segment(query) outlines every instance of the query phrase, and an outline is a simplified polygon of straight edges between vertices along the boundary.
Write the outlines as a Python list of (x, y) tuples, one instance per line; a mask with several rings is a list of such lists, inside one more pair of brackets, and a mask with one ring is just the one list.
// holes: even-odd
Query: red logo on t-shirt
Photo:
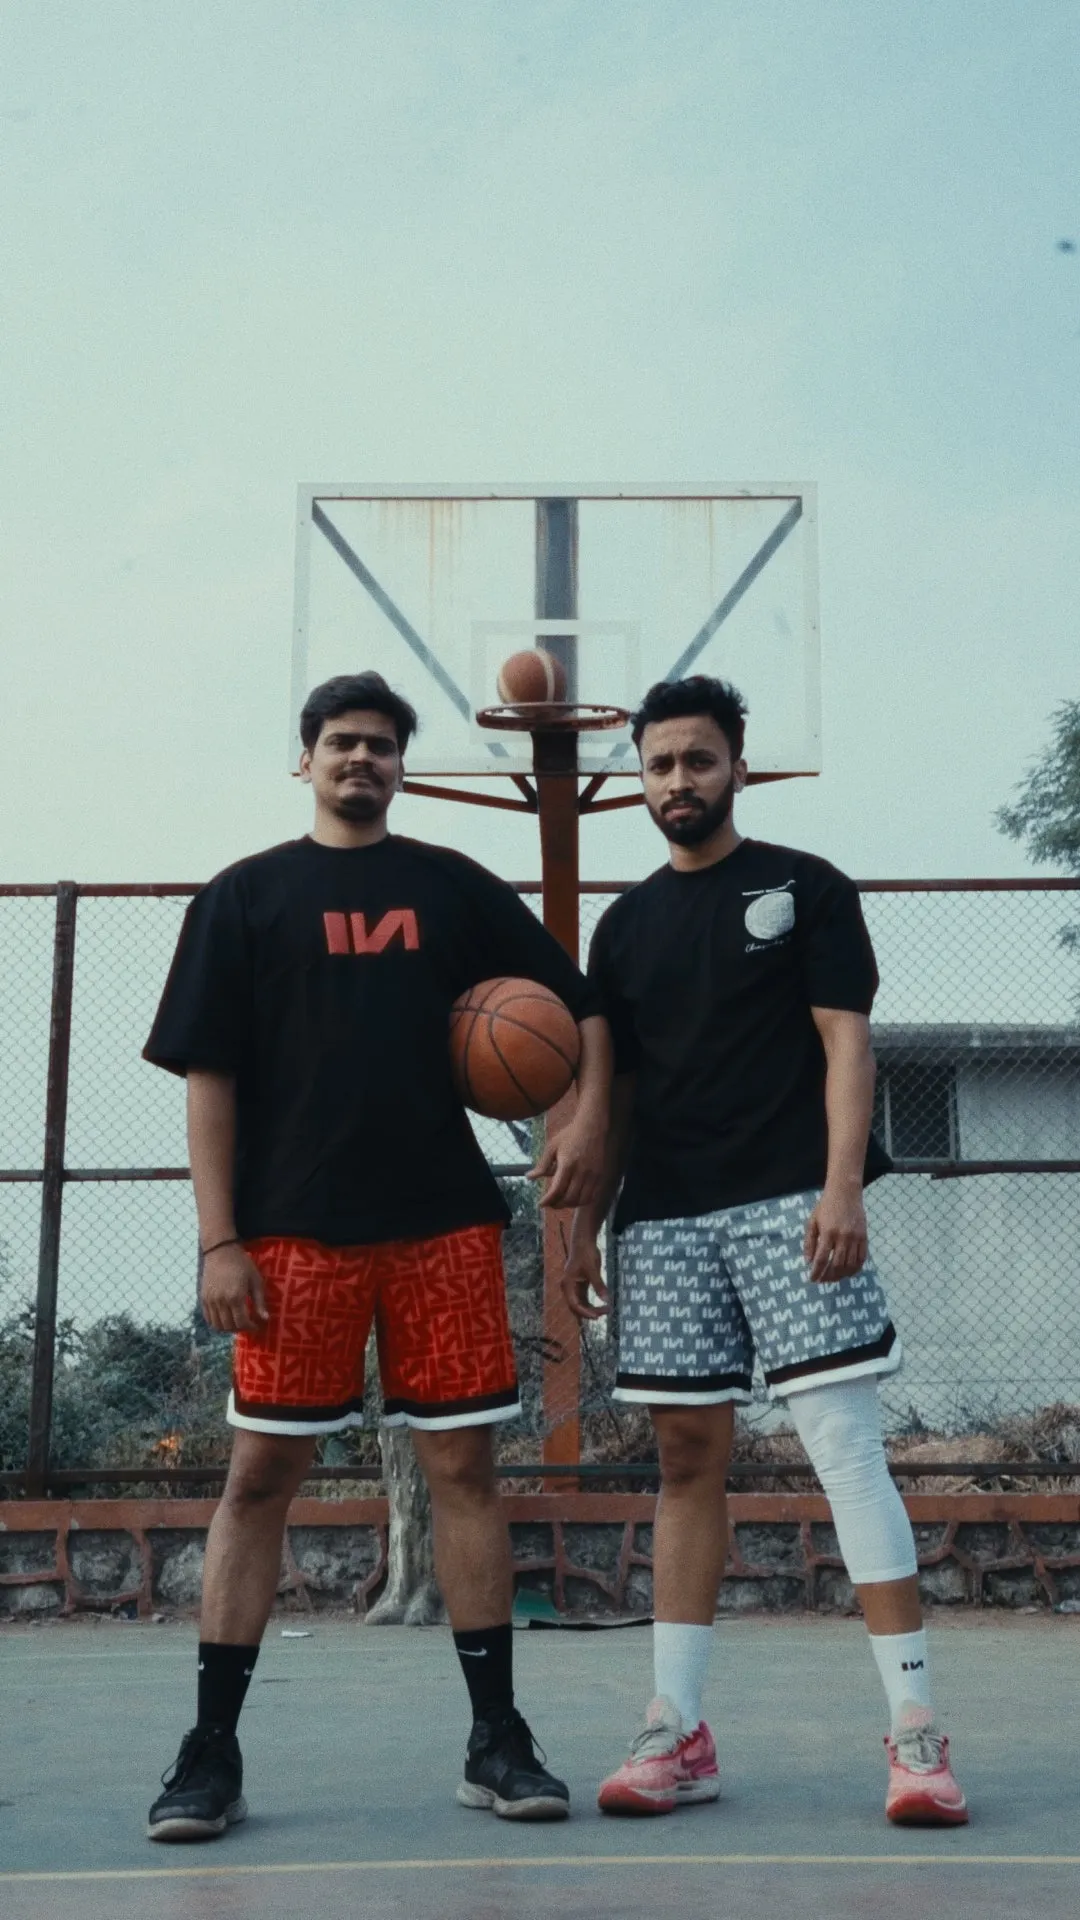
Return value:
[(387, 911), (377, 922), (369, 933), (364, 912), (326, 912), (323, 917), (328, 951), (332, 954), (380, 954), (397, 938), (408, 951), (417, 951), (420, 945), (419, 931), (415, 911), (406, 909)]

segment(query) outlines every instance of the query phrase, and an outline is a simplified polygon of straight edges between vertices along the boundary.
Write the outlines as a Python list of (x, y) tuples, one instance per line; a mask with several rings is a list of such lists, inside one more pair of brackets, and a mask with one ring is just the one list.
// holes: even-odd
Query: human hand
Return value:
[[(580, 1321), (595, 1320), (605, 1316), (609, 1309), (609, 1295), (602, 1276), (599, 1248), (596, 1240), (572, 1244), (560, 1282), (562, 1293), (571, 1311)], [(589, 1299), (590, 1291), (596, 1296), (599, 1304), (595, 1304)]]
[(213, 1330), (226, 1333), (263, 1331), (269, 1319), (262, 1277), (254, 1262), (239, 1243), (232, 1243), (214, 1249), (204, 1257), (201, 1287), (201, 1299), (204, 1316)]
[(546, 1208), (571, 1208), (588, 1204), (598, 1193), (604, 1169), (605, 1137), (601, 1129), (590, 1123), (575, 1120), (547, 1143), (537, 1162), (526, 1177), (531, 1180), (549, 1182), (540, 1202)]
[(831, 1283), (851, 1277), (860, 1271), (868, 1256), (868, 1233), (861, 1188), (842, 1192), (832, 1191), (826, 1186), (808, 1221), (804, 1238), (804, 1255), (810, 1266), (809, 1279), (815, 1283)]

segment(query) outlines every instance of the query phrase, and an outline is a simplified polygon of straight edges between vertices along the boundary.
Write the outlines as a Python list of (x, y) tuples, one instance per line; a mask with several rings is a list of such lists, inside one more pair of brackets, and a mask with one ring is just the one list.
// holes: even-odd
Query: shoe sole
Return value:
[(456, 1790), (456, 1799), (458, 1804), (471, 1810), (488, 1810), (505, 1819), (547, 1821), (567, 1818), (569, 1813), (569, 1802), (555, 1795), (540, 1796), (514, 1801), (503, 1799), (494, 1790), (463, 1780)]
[(175, 1816), (148, 1823), (146, 1833), (149, 1840), (156, 1842), (194, 1842), (210, 1840), (219, 1837), (230, 1826), (240, 1823), (247, 1817), (248, 1809), (245, 1799), (241, 1795), (216, 1820), (200, 1819), (189, 1816)]
[(968, 1824), (969, 1814), (966, 1805), (956, 1807), (911, 1796), (896, 1801), (886, 1809), (886, 1816), (890, 1823), (905, 1826), (937, 1827), (942, 1826), (956, 1826)]
[(659, 1790), (648, 1790), (625, 1785), (605, 1787), (600, 1790), (597, 1803), (600, 1811), (610, 1814), (645, 1817), (671, 1813), (681, 1806), (714, 1802), (719, 1799), (721, 1790), (719, 1778), (705, 1779), (681, 1784), (673, 1795)]

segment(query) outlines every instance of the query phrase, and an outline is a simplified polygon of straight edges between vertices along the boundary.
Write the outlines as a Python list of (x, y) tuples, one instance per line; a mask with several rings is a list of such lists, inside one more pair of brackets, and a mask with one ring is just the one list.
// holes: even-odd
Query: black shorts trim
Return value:
[(654, 1390), (672, 1394), (682, 1393), (695, 1394), (732, 1389), (742, 1389), (749, 1392), (751, 1387), (751, 1377), (749, 1373), (738, 1371), (721, 1372), (695, 1376), (634, 1373), (617, 1371), (615, 1386), (642, 1391)]
[(519, 1388), (516, 1382), (510, 1386), (492, 1393), (459, 1399), (433, 1402), (396, 1397), (385, 1398), (383, 1405), (383, 1417), (406, 1415), (419, 1419), (434, 1419), (487, 1411), (506, 1407), (516, 1409), (519, 1404)]
[(294, 1404), (290, 1403), (272, 1404), (252, 1402), (242, 1398), (233, 1384), (233, 1407), (236, 1414), (253, 1419), (282, 1422), (305, 1422), (318, 1423), (342, 1420), (355, 1413), (361, 1413), (363, 1406), (363, 1396), (354, 1396), (334, 1405)]
[(879, 1338), (872, 1342), (824, 1356), (810, 1359), (765, 1372), (766, 1385), (773, 1387), (797, 1378), (839, 1370), (880, 1358), (888, 1358), (897, 1342), (897, 1335), (891, 1321)]

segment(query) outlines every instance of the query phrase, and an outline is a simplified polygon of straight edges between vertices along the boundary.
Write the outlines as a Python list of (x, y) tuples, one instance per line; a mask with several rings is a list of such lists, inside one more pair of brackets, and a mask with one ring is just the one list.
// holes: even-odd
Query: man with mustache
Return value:
[(564, 1286), (573, 1311), (584, 1320), (607, 1311), (596, 1238), (618, 1186), (619, 1355), (616, 1398), (648, 1405), (657, 1438), (661, 1481), (654, 1531), (654, 1700), (628, 1759), (599, 1790), (604, 1812), (661, 1813), (720, 1794), (714, 1743), (700, 1708), (726, 1546), (725, 1482), (736, 1402), (748, 1402), (755, 1356), (771, 1396), (782, 1399), (829, 1499), (840, 1550), (861, 1605), (890, 1708), (888, 1818), (918, 1824), (961, 1824), (968, 1817), (932, 1707), (911, 1525), (885, 1464), (875, 1378), (900, 1366), (900, 1346), (869, 1254), (862, 1188), (890, 1165), (870, 1133), (875, 1075), (867, 1022), (878, 978), (854, 883), (818, 857), (740, 836), (732, 806), (746, 779), (743, 699), (723, 681), (699, 676), (651, 688), (633, 722), (648, 810), (669, 845), (668, 864), (618, 900), (599, 923), (588, 964), (615, 1032), (616, 1074), (605, 1180), (575, 1216)]
[(192, 900), (145, 1058), (186, 1076), (191, 1169), (203, 1256), (202, 1307), (212, 1328), (236, 1335), (228, 1418), (236, 1430), (226, 1488), (207, 1537), (196, 1719), (149, 1815), (148, 1837), (166, 1841), (211, 1839), (245, 1816), (237, 1722), (277, 1589), (286, 1513), (315, 1456), (317, 1437), (361, 1424), (365, 1343), (375, 1324), (385, 1418), (409, 1426), (432, 1499), (436, 1568), (474, 1714), (458, 1801), (513, 1819), (560, 1818), (568, 1812), (567, 1787), (546, 1770), (512, 1692), (510, 1541), (493, 1472), (492, 1425), (520, 1412), (499, 1245), (509, 1212), (470, 1127), (450, 1072), (450, 1005), (463, 990), (497, 974), (533, 978), (559, 994), (579, 1021), (582, 1049), (576, 1114), (533, 1171), (548, 1180), (544, 1204), (581, 1204), (595, 1192), (602, 1166), (611, 1062), (609, 1032), (579, 971), (511, 888), (459, 853), (388, 834), (387, 819), (417, 715), (375, 672), (331, 679), (310, 694), (301, 717), (301, 774), (315, 794), (313, 832), (242, 861), (219, 875)]

